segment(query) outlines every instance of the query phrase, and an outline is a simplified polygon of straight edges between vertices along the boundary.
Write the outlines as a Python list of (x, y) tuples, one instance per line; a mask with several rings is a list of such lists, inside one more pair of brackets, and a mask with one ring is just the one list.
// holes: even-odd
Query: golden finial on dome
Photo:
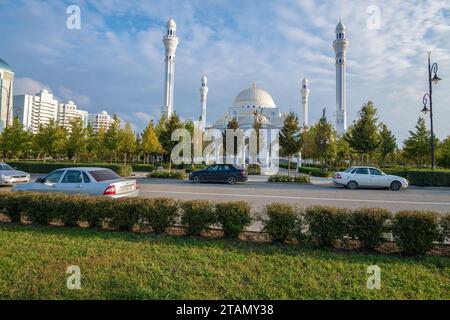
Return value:
[(252, 86), (255, 90), (256, 88), (256, 82), (254, 79), (253, 82)]

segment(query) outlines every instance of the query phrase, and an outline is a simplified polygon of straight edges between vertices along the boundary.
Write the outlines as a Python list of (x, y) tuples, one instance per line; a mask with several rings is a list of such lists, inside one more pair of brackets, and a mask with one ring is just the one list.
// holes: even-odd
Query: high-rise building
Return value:
[(338, 134), (342, 134), (346, 132), (347, 128), (347, 121), (346, 98), (346, 54), (349, 42), (346, 36), (346, 27), (340, 20), (335, 30), (336, 38), (334, 41), (333, 46), (335, 52), (336, 64), (336, 124), (335, 126)]
[(92, 127), (95, 132), (98, 132), (101, 127), (102, 129), (102, 127), (106, 130), (108, 129), (113, 121), (113, 118), (105, 111), (100, 112), (102, 113), (94, 114), (89, 114), (88, 117), (88, 124)]
[(176, 35), (176, 24), (174, 20), (170, 18), (167, 23), (167, 32), (163, 39), (163, 41), (165, 48), (165, 105), (163, 111), (169, 119), (172, 115), (174, 110), (173, 100), (174, 84), (174, 79), (175, 57), (176, 51), (179, 41)]
[(44, 89), (35, 95), (17, 95), (13, 97), (14, 112), (14, 116), (18, 116), (20, 122), (24, 125), (25, 129), (35, 133), (38, 131), (40, 125), (48, 125), (51, 121), (58, 122), (58, 102), (48, 90)]
[(0, 59), (0, 121), (0, 132), (5, 128), (7, 123), (9, 124), (12, 122), (13, 104), (13, 87), (14, 73), (11, 68), (4, 60)]
[(206, 111), (207, 103), (206, 105), (207, 100), (208, 90), (207, 81), (207, 77), (203, 76), (201, 80), (201, 86), (200, 91), (201, 99), (201, 111), (200, 122), (202, 130), (204, 130), (206, 126)]
[(302, 104), (303, 124), (304, 127), (308, 126), (308, 122), (309, 104), (309, 97), (310, 91), (307, 78), (303, 78), (301, 88)]
[(70, 131), (71, 130), (70, 125), (71, 121), (73, 121), (73, 119), (80, 118), (82, 121), (84, 126), (86, 127), (87, 125), (87, 119), (88, 115), (87, 111), (79, 110), (73, 101), (69, 101), (68, 103), (64, 104), (59, 104), (58, 111), (58, 124), (63, 127), (69, 130)]

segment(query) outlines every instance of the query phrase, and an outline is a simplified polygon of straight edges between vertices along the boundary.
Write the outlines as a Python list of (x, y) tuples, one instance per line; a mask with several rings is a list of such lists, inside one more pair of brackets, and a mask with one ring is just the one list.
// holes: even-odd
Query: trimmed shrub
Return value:
[(150, 164), (131, 164), (133, 172), (151, 172), (156, 170), (158, 168), (154, 165)]
[(304, 219), (308, 228), (307, 235), (309, 242), (317, 246), (332, 247), (337, 240), (342, 240), (347, 232), (348, 215), (346, 210), (333, 207), (321, 206), (314, 206), (306, 209)]
[(198, 200), (194, 200), (190, 201), (182, 202), (181, 207), (183, 211), (181, 218), (181, 224), (186, 228), (187, 234), (192, 235), (200, 235), (204, 231), (208, 229), (211, 225), (217, 223), (217, 220), (215, 212), (213, 203), (208, 201)]
[(218, 221), (221, 225), (224, 232), (225, 236), (232, 238), (238, 238), (239, 234), (244, 230), (244, 228), (250, 225), (252, 221), (251, 214), (251, 209), (250, 205), (246, 202), (227, 202), (225, 203), (218, 203), (216, 206), (216, 212)]
[(11, 222), (20, 222), (21, 220), (21, 213), (20, 215), (21, 209), (21, 198), (19, 194), (15, 193), (5, 193), (7, 194), (2, 194), (0, 197), (0, 212), (4, 213), (6, 215), (10, 218)]
[(106, 213), (105, 207), (106, 209), (110, 205), (111, 199), (104, 197), (86, 197), (80, 206), (80, 220), (88, 223), (90, 228), (101, 228), (106, 217)]
[(416, 169), (394, 168), (392, 169), (384, 169), (385, 173), (393, 175), (397, 175), (408, 179), (409, 183), (412, 185), (427, 187), (431, 186), (444, 187), (450, 187), (450, 170), (439, 170), (431, 171), (433, 170)]
[(299, 170), (300, 173), (306, 174), (311, 176), (322, 177), (330, 177), (335, 173), (332, 171), (325, 170), (321, 168), (309, 167), (300, 167)]
[(440, 222), (441, 232), (443, 242), (444, 241), (450, 241), (450, 213), (441, 217)]
[(55, 212), (54, 218), (61, 220), (65, 226), (69, 227), (73, 227), (77, 226), (79, 221), (80, 221), (83, 203), (86, 197), (87, 196), (72, 195), (58, 194), (54, 194), (50, 197), (48, 197), (48, 201), (51, 202)]
[(362, 209), (357, 209), (351, 212), (348, 222), (349, 232), (353, 237), (359, 240), (365, 249), (374, 249), (383, 242), (385, 241), (384, 235), (390, 230), (388, 224), (392, 214), (388, 210), (380, 208), (360, 208)]
[(269, 177), (268, 182), (281, 183), (302, 183), (306, 184), (310, 183), (310, 177), (307, 175), (290, 176), (288, 175), (278, 174)]
[(438, 217), (436, 213), (424, 211), (401, 211), (396, 214), (393, 220), (393, 235), (396, 243), (406, 254), (413, 255), (419, 255), (424, 254), (434, 247), (433, 241), (438, 241), (440, 237)]
[(174, 179), (183, 180), (187, 178), (187, 174), (183, 171), (179, 170), (159, 170), (151, 172), (148, 176), (149, 178), (166, 179)]
[(249, 164), (247, 168), (248, 175), (261, 175), (261, 169), (259, 165), (257, 164)]
[(138, 211), (140, 219), (141, 226), (150, 226), (154, 232), (160, 234), (164, 233), (167, 228), (174, 225), (176, 221), (178, 214), (178, 204), (175, 200), (167, 198), (157, 198), (153, 199), (146, 199), (142, 201), (139, 207)]
[(134, 226), (138, 223), (139, 218), (138, 213), (138, 209), (141, 204), (142, 200), (133, 198), (121, 198), (117, 199), (110, 199), (103, 203), (106, 216), (108, 220), (109, 226), (122, 231), (132, 231)]
[(284, 242), (289, 239), (293, 236), (296, 230), (297, 218), (296, 208), (292, 205), (288, 204), (276, 203), (266, 205), (265, 209), (268, 219), (264, 221), (264, 232), (270, 235), (273, 240), (279, 242)]
[(38, 193), (28, 193), (23, 195), (21, 199), (21, 205), (20, 205), (22, 213), (34, 224), (38, 224), (43, 225), (49, 224), (53, 220), (59, 218), (59, 210), (57, 206), (55, 206), (55, 198), (62, 195)]
[(71, 167), (77, 166), (78, 167), (98, 167), (110, 169), (115, 172), (122, 177), (126, 177), (131, 176), (132, 172), (132, 167), (128, 165), (113, 164), (103, 163), (77, 163), (75, 164), (71, 162), (35, 162), (26, 161), (22, 162), (6, 162), (11, 166), (19, 170), (24, 171), (30, 173), (49, 173), (55, 170)]

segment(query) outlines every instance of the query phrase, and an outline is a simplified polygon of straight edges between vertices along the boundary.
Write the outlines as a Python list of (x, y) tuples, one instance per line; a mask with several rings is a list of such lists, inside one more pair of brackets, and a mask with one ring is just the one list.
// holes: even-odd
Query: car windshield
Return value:
[(344, 172), (348, 173), (352, 171), (354, 168), (355, 167), (351, 167), (346, 170)]
[(3, 170), (8, 171), (13, 170), (13, 168), (6, 164), (0, 164), (0, 170)]
[(121, 177), (111, 170), (103, 169), (105, 170), (101, 170), (89, 171), (90, 175), (98, 182), (106, 181), (111, 180), (121, 179)]

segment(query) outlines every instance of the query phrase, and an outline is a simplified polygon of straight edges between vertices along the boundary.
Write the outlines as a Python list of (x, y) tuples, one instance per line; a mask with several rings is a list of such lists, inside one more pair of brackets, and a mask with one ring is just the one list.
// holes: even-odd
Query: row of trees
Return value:
[[(324, 167), (335, 167), (346, 166), (350, 164), (374, 164), (382, 166), (391, 165), (413, 165), (419, 168), (428, 167), (431, 161), (430, 152), (431, 133), (427, 128), (423, 118), (419, 118), (414, 130), (409, 132), (409, 137), (403, 141), (404, 148), (399, 150), (396, 138), (386, 124), (378, 121), (377, 110), (370, 100), (358, 113), (357, 119), (344, 136), (338, 136), (332, 125), (326, 118), (324, 109), (321, 119), (311, 127), (300, 128), (298, 117), (292, 112), (286, 116), (280, 138), (280, 144), (283, 154), (290, 158), (301, 152), (303, 158), (319, 162)], [(439, 166), (450, 168), (450, 136), (441, 142), (435, 137), (435, 144), (437, 148), (437, 160)]]
[(128, 121), (123, 127), (119, 118), (114, 115), (112, 124), (107, 129), (102, 127), (96, 132), (91, 126), (85, 127), (80, 119), (74, 119), (69, 124), (70, 131), (58, 125), (52, 121), (46, 125), (41, 125), (35, 134), (25, 130), (23, 126), (16, 117), (12, 124), (0, 134), (0, 148), (4, 150), (8, 159), (35, 158), (45, 161), (49, 159), (69, 159), (75, 162), (84, 161), (92, 162), (97, 161), (121, 162), (138, 161), (146, 163), (154, 163), (158, 155), (167, 155), (174, 145), (170, 138), (173, 130), (187, 126), (191, 126), (190, 122), (185, 124), (180, 121), (179, 117), (175, 115), (168, 121), (164, 116), (155, 126), (152, 120), (141, 134), (136, 134)]
[[(8, 159), (30, 158), (47, 159), (70, 159), (75, 162), (80, 161), (98, 162), (105, 161), (126, 163), (130, 161), (149, 163), (154, 163), (159, 155), (168, 163), (170, 152), (178, 142), (171, 141), (172, 132), (177, 129), (185, 128), (193, 135), (194, 125), (192, 121), (182, 122), (175, 113), (169, 120), (163, 115), (155, 126), (152, 120), (141, 134), (136, 134), (128, 121), (123, 127), (118, 116), (113, 116), (113, 123), (106, 129), (101, 127), (97, 132), (89, 125), (86, 129), (80, 119), (75, 119), (69, 124), (70, 130), (66, 130), (53, 122), (40, 126), (36, 135), (26, 131), (17, 118), (0, 134), (0, 147), (5, 151)], [(403, 149), (398, 148), (396, 138), (386, 125), (378, 120), (376, 107), (370, 101), (361, 108), (356, 120), (344, 136), (339, 136), (325, 116), (325, 109), (319, 121), (311, 127), (301, 128), (297, 115), (292, 112), (286, 115), (280, 134), (281, 154), (290, 160), (301, 152), (303, 159), (320, 163), (322, 167), (339, 167), (354, 164), (399, 165), (412, 165), (422, 168), (430, 165), (430, 143), (431, 135), (423, 119), (419, 118), (415, 129), (409, 132), (410, 136), (403, 142)], [(438, 166), (450, 168), (450, 136), (443, 141), (435, 140)], [(255, 112), (254, 129), (260, 129), (263, 125), (263, 116)], [(228, 125), (229, 130), (239, 128), (239, 122), (232, 118)]]

